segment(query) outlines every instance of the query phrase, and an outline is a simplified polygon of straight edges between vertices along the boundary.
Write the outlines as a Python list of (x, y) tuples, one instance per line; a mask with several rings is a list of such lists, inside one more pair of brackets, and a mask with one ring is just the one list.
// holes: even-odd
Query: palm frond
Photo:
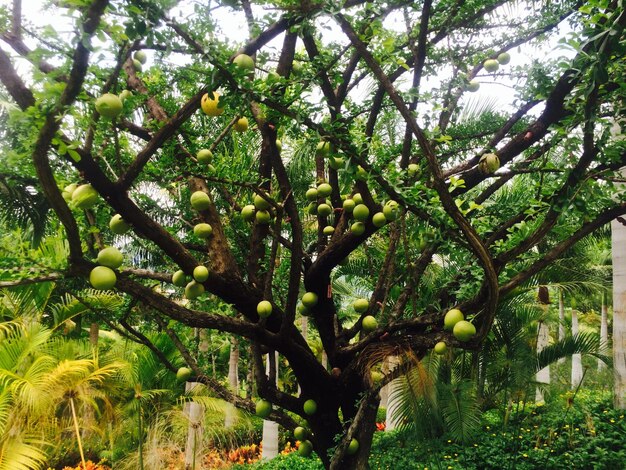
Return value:
[(475, 387), (474, 383), (469, 380), (464, 380), (456, 383), (441, 385), (439, 396), (439, 404), (446, 429), (450, 435), (454, 439), (463, 443), (469, 442), (476, 434), (480, 430), (481, 422), (481, 411), (476, 398)]
[(554, 344), (545, 347), (537, 356), (535, 368), (538, 371), (562, 358), (576, 354), (584, 354), (593, 356), (602, 361), (607, 365), (612, 366), (612, 359), (608, 356), (602, 353), (602, 349), (599, 336), (595, 333), (581, 332), (576, 335), (566, 337), (562, 340)]

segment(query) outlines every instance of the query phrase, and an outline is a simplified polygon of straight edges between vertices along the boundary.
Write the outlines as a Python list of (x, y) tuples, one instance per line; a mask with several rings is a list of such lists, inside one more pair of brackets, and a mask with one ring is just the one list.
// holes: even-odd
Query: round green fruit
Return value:
[(202, 149), (197, 152), (196, 157), (198, 162), (201, 163), (205, 164), (209, 164), (212, 162), (213, 156), (212, 152), (208, 149)]
[(253, 221), (255, 218), (255, 211), (256, 209), (254, 205), (247, 205), (242, 208), (241, 213), (242, 218), (246, 221), (249, 222)]
[(124, 89), (119, 95), (120, 100), (123, 102), (127, 99), (133, 96), (132, 92), (130, 90)]
[(323, 233), (324, 235), (329, 236), (333, 235), (335, 231), (335, 228), (332, 226), (326, 226), (325, 228), (324, 226)]
[(302, 441), (306, 440), (308, 438), (309, 434), (306, 428), (299, 426), (294, 429), (294, 430), (293, 434), (295, 439)]
[(236, 121), (233, 126), (233, 129), (238, 132), (244, 132), (248, 129), (249, 123), (247, 118), (246, 117), (242, 117)]
[(255, 67), (254, 60), (249, 55), (245, 54), (239, 54), (234, 58), (233, 63), (235, 64), (240, 68), (247, 71), (254, 71)]
[(202, 295), (205, 291), (203, 284), (199, 283), (194, 280), (188, 283), (185, 288), (185, 297), (190, 300), (193, 300), (197, 298)]
[(343, 203), (343, 210), (347, 212), (348, 213), (352, 213), (356, 205), (353, 199), (348, 199), (345, 199)]
[(383, 213), (387, 221), (392, 221), (396, 220), (399, 214), (399, 206), (397, 202), (392, 200), (387, 202), (383, 208)]
[(332, 213), (332, 209), (328, 204), (324, 203), (321, 204), (317, 206), (317, 213), (319, 216), (323, 216), (325, 217), (331, 214)]
[(301, 303), (301, 301), (297, 304), (296, 308), (297, 312), (301, 315), (304, 316), (308, 316), (310, 313), (309, 309)]
[(318, 302), (318, 295), (312, 292), (306, 292), (302, 297), (301, 301), (303, 305), (307, 308), (311, 308), (315, 306)]
[(257, 401), (256, 406), (256, 415), (264, 419), (268, 417), (271, 414), (272, 410), (272, 403), (267, 400), (261, 399)]
[(219, 100), (220, 94), (217, 92), (212, 92), (210, 98), (208, 93), (203, 95), (201, 99), (201, 108), (205, 114), (212, 117), (216, 117), (221, 115), (224, 111), (224, 108), (219, 106)]
[(259, 210), (268, 210), (271, 206), (271, 204), (265, 199), (261, 196), (257, 194), (254, 197), (254, 206)]
[(265, 300), (258, 302), (257, 308), (257, 312), (260, 318), (266, 318), (270, 316), (272, 312), (272, 305), (269, 301)]
[(121, 235), (129, 231), (131, 227), (123, 219), (120, 214), (115, 214), (111, 219), (109, 223), (109, 228), (114, 234)]
[(318, 192), (316, 188), (311, 188), (307, 190), (305, 196), (307, 200), (312, 201), (316, 201), (318, 198)]
[(268, 211), (264, 210), (258, 210), (255, 215), (255, 219), (257, 223), (262, 224), (269, 224), (271, 220), (271, 215)]
[(456, 324), (457, 323), (464, 320), (464, 316), (462, 312), (458, 309), (450, 309), (446, 314), (444, 318), (444, 329), (449, 331), (453, 329)]
[(193, 273), (193, 279), (199, 283), (203, 283), (208, 279), (209, 275), (209, 271), (207, 267), (205, 266), (199, 265), (194, 268)]
[(79, 186), (73, 191), (71, 199), (74, 206), (80, 209), (88, 209), (92, 207), (97, 203), (98, 199), (98, 192), (89, 184), (84, 184)]
[(192, 371), (190, 368), (186, 367), (181, 367), (177, 370), (176, 377), (179, 382), (184, 382), (188, 380), (191, 376), (192, 375)]
[(306, 211), (309, 215), (313, 216), (317, 214), (317, 204), (314, 202), (312, 202), (307, 206)]
[(137, 50), (133, 55), (133, 58), (141, 63), (141, 64), (145, 64), (147, 61), (147, 56), (145, 52), (141, 50)]
[(377, 212), (372, 218), (372, 222), (375, 227), (379, 228), (383, 226), (387, 223), (386, 215), (382, 212)]
[(328, 163), (329, 163), (330, 168), (334, 169), (335, 170), (339, 170), (343, 167), (345, 162), (343, 158), (339, 157), (329, 157)]
[(419, 170), (419, 166), (417, 164), (413, 163), (412, 163), (408, 165), (407, 170), (409, 176), (412, 177), (416, 176)]
[(104, 266), (97, 266), (91, 270), (89, 278), (90, 283), (93, 288), (101, 290), (107, 290), (112, 288), (115, 286), (117, 278), (115, 272), (111, 268)]
[(357, 236), (358, 236), (362, 235), (365, 231), (366, 228), (364, 223), (359, 221), (352, 224), (350, 229), (351, 233)]
[(62, 191), (62, 195), (63, 199), (67, 202), (71, 201), (71, 198), (73, 193), (78, 186), (77, 184), (73, 183), (66, 186), (65, 187)]
[(434, 352), (439, 355), (441, 355), (445, 354), (447, 350), (447, 346), (445, 342), (441, 341), (440, 340), (434, 347)]
[(361, 166), (359, 165), (357, 168), (355, 175), (355, 178), (358, 180), (363, 181), (367, 179), (367, 175), (368, 175), (367, 171)]
[(363, 204), (363, 200), (361, 194), (359, 193), (355, 193), (352, 197), (353, 201), (358, 205), (359, 204)]
[(497, 60), (493, 59), (487, 59), (483, 64), (484, 69), (488, 72), (494, 72), (498, 70), (499, 66), (499, 64)]
[(330, 184), (326, 183), (321, 183), (317, 188), (318, 197), (322, 197), (323, 198), (330, 196), (332, 192), (332, 188)]
[(354, 310), (358, 313), (364, 313), (368, 310), (369, 306), (369, 300), (364, 298), (358, 298), (360, 299), (356, 299), (353, 303), (353, 306)]
[(370, 212), (368, 207), (364, 204), (358, 204), (354, 209), (352, 214), (354, 218), (358, 221), (362, 222), (366, 222), (369, 217)]
[(320, 141), (317, 145), (315, 155), (316, 153), (316, 156), (326, 157), (329, 155), (330, 151), (330, 142), (322, 141)]
[(355, 455), (359, 448), (359, 441), (353, 438), (350, 442), (346, 451), (347, 455)]
[(497, 60), (500, 65), (507, 65), (510, 61), (511, 57), (509, 53), (505, 52), (498, 54)]
[(313, 448), (312, 443), (308, 440), (307, 440), (300, 442), (298, 449), (298, 454), (302, 457), (308, 457), (312, 454)]
[(209, 209), (211, 205), (211, 202), (208, 194), (202, 191), (196, 191), (191, 195), (190, 200), (191, 205), (195, 210), (200, 211)]
[(194, 234), (198, 237), (202, 239), (208, 239), (212, 234), (212, 227), (210, 224), (206, 223), (199, 223), (194, 226)]
[(123, 108), (123, 104), (121, 99), (117, 95), (110, 93), (105, 93), (96, 100), (95, 105), (96, 111), (102, 116), (106, 118), (113, 119), (117, 117), (121, 112)]
[(141, 62), (133, 58), (132, 62), (133, 64), (133, 66), (137, 72), (142, 72), (143, 67)]
[(183, 287), (186, 285), (187, 281), (186, 276), (183, 270), (177, 270), (172, 276), (172, 282), (175, 286), (179, 287)]
[(368, 333), (375, 330), (378, 326), (376, 318), (370, 315), (368, 315), (363, 318), (362, 323), (362, 328), (363, 332)]
[(480, 87), (480, 83), (476, 80), (472, 80), (468, 82), (466, 86), (466, 90), (473, 93), (474, 92), (478, 91), (478, 90)]
[(455, 338), (462, 342), (466, 342), (470, 340), (476, 333), (476, 329), (474, 325), (467, 321), (463, 320), (456, 323), (453, 328), (453, 334)]
[(495, 172), (499, 169), (500, 165), (500, 161), (498, 156), (494, 153), (488, 153), (483, 155), (482, 155), (479, 161), (478, 166), (481, 173), (486, 174), (491, 174)]
[(317, 404), (313, 399), (310, 399), (306, 400), (303, 406), (303, 411), (304, 409), (305, 414), (310, 415), (308, 416), (315, 414), (317, 410)]
[(103, 266), (110, 267), (108, 268), (116, 269), (120, 267), (123, 261), (123, 256), (121, 252), (115, 247), (108, 247), (99, 251), (97, 258), (97, 263)]

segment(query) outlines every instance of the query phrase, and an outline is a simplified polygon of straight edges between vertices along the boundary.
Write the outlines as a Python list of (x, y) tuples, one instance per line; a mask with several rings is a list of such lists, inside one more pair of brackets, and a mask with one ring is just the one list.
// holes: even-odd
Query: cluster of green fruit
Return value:
[[(509, 63), (511, 58), (509, 53), (505, 52), (499, 54), (496, 59), (488, 59), (483, 62), (483, 67), (487, 72), (492, 73), (496, 72), (499, 68), (500, 65), (505, 65)], [(470, 92), (475, 92), (480, 88), (480, 84), (477, 80), (473, 79), (467, 83), (465, 89)]]
[[(375, 330), (378, 326), (377, 321), (375, 317), (371, 315), (367, 315), (363, 317), (361, 325), (363, 333), (367, 334)], [(356, 312), (362, 314), (366, 312), (369, 308), (369, 300), (362, 298), (358, 298), (353, 303), (353, 307)]]
[(84, 210), (92, 208), (98, 202), (99, 194), (90, 184), (85, 184), (79, 185), (72, 183), (64, 187), (62, 191), (62, 196), (67, 203), (72, 207)]
[(115, 247), (108, 247), (99, 251), (96, 262), (100, 265), (91, 270), (89, 277), (90, 284), (96, 289), (103, 290), (111, 289), (115, 286), (117, 279), (114, 269), (118, 268), (122, 265), (123, 259), (122, 253)]
[(444, 330), (450, 331), (451, 330), (456, 339), (462, 342), (468, 342), (476, 333), (476, 327), (470, 322), (465, 320), (462, 312), (458, 309), (451, 309), (446, 314), (444, 318)]
[(253, 200), (254, 203), (244, 206), (241, 211), (241, 215), (244, 220), (248, 222), (255, 221), (260, 224), (269, 224), (272, 219), (272, 215), (270, 211), (271, 205), (267, 200), (256, 193)]

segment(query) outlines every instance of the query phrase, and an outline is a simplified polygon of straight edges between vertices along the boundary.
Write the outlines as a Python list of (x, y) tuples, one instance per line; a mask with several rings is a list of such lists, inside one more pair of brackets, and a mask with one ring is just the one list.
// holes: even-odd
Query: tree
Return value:
[[(492, 327), (499, 298), (512, 292), (587, 235), (626, 211), (626, 206), (612, 179), (626, 160), (623, 143), (608, 140), (607, 114), (619, 114), (625, 94), (618, 78), (624, 76), (624, 14), (617, 1), (602, 5), (570, 1), (529, 4), (523, 23), (511, 19), (520, 2), (405, 2), (349, 1), (342, 3), (224, 1), (211, 10), (192, 2), (157, 0), (58, 2), (47, 14), (67, 13), (76, 34), (56, 34), (23, 21), (17, 0), (14, 13), (3, 9), (0, 81), (17, 108), (4, 128), (14, 156), (31, 157), (38, 183), (32, 190), (45, 197), (65, 231), (69, 252), (63, 283), (84, 283), (96, 265), (92, 260), (104, 244), (141, 248), (145, 257), (126, 257), (125, 266), (114, 270), (115, 290), (142, 305), (142, 317), (133, 321), (167, 331), (197, 379), (240, 408), (253, 412), (254, 402), (240, 398), (207, 373), (193, 350), (176, 336), (175, 323), (233, 334), (252, 341), (258, 394), (275, 405), (269, 418), (293, 430), (297, 423), (284, 410), (307, 419), (314, 448), (327, 468), (365, 468), (374, 429), (379, 388), (417, 363), (441, 340), (456, 348), (478, 350)], [(571, 59), (508, 63), (516, 48), (552, 37), (564, 21), (572, 24)], [(515, 91), (510, 104), (464, 121), (477, 80), (485, 88), (507, 85)], [(333, 294), (333, 283), (352, 263), (371, 290), (354, 315), (347, 297)], [(262, 356), (273, 350), (286, 360), (301, 389), (300, 397), (279, 388), (263, 374)], [(476, 327), (476, 334), (460, 339), (443, 327), (444, 314), (455, 306)], [(297, 326), (300, 314), (306, 314), (321, 341), (329, 367), (325, 369)], [(249, 38), (239, 44), (220, 33), (220, 22), (231, 24), (231, 16), (247, 21)], [(399, 366), (374, 385), (370, 370), (389, 356), (399, 356)], [(201, 265), (211, 269), (187, 285), (186, 296), (172, 285), (172, 274), (180, 269), (179, 282)], [(129, 234), (117, 237), (107, 227), (115, 213), (131, 228)], [(73, 193), (69, 183), (90, 184), (99, 196), (99, 204), (90, 207), (87, 187)], [(510, 184), (528, 188), (524, 200), (506, 199)], [(306, 400), (315, 400), (318, 409), (309, 416), (302, 410)], [(260, 318), (257, 305), (269, 300), (272, 311)], [(357, 453), (345, 454), (352, 438), (360, 443)], [(176, 19), (181, 10), (190, 17), (184, 24)], [(326, 27), (334, 28), (333, 38), (322, 35)], [(297, 302), (306, 291), (305, 306)]]

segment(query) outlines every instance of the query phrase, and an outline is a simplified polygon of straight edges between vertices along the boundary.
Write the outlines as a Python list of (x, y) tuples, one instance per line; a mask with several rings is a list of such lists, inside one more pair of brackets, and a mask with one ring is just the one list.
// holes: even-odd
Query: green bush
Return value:
[(234, 470), (238, 469), (271, 470), (325, 470), (319, 458), (314, 456), (307, 458), (301, 457), (295, 452), (285, 455), (280, 455), (270, 461), (256, 463), (251, 465), (236, 465), (231, 468)]

